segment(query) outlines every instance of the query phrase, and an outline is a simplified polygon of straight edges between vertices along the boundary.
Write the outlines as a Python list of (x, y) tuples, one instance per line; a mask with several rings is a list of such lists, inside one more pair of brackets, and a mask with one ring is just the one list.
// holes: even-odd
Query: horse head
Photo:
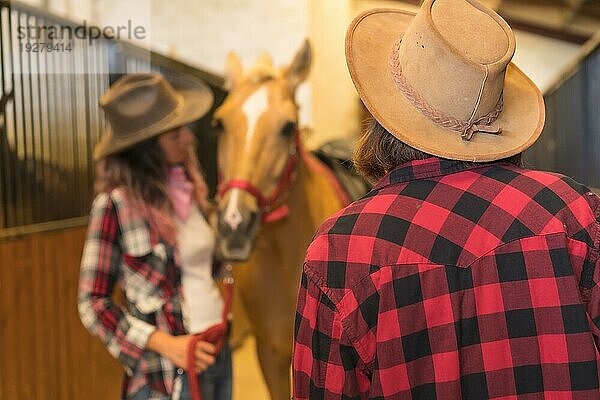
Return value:
[(213, 123), (220, 129), (218, 141), (218, 164), (220, 176), (218, 214), (218, 224), (219, 242), (217, 247), (219, 256), (230, 261), (244, 261), (249, 258), (262, 224), (279, 218), (286, 213), (286, 201), (293, 182), (300, 150), (298, 123), (298, 108), (294, 96), (297, 88), (308, 76), (311, 60), (310, 45), (306, 41), (290, 64), (282, 68), (275, 68), (269, 55), (262, 55), (254, 66), (245, 72), (238, 57), (233, 52), (229, 55), (226, 66), (226, 84), (229, 94), (221, 106), (216, 110)]

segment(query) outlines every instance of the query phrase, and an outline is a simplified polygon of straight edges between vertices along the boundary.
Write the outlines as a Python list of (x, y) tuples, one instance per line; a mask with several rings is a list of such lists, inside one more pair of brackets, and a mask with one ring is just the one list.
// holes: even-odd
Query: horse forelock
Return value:
[(281, 75), (280, 71), (276, 68), (270, 65), (261, 64), (257, 64), (248, 72), (246, 76), (246, 80), (254, 84), (261, 84), (265, 82), (278, 79)]

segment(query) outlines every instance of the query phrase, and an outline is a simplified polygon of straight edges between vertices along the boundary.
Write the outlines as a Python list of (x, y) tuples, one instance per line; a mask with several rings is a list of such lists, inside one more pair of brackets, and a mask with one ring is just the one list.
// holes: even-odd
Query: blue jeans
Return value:
[[(203, 396), (203, 400), (230, 400), (232, 396), (232, 363), (231, 350), (228, 344), (225, 343), (222, 348), (214, 364), (212, 365), (199, 376)], [(184, 381), (182, 391), (181, 400), (191, 400), (191, 395), (189, 391), (189, 386), (187, 374), (183, 374)]]
[[(231, 400), (232, 396), (232, 363), (231, 350), (228, 344), (225, 342), (214, 364), (198, 376), (203, 396), (203, 400)], [(180, 400), (191, 400), (187, 373), (180, 375), (183, 379), (182, 390)], [(131, 400), (144, 400), (149, 398), (150, 394), (150, 386), (144, 386), (135, 395)]]

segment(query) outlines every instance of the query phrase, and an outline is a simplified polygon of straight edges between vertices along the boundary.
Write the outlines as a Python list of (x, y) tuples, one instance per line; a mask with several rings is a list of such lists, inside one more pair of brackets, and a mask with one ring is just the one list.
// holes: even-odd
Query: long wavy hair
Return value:
[[(375, 184), (389, 172), (399, 165), (416, 160), (420, 160), (432, 157), (432, 155), (421, 151), (414, 148), (401, 141), (391, 134), (375, 119), (372, 118), (367, 121), (367, 125), (363, 134), (359, 139), (355, 148), (353, 156), (353, 163), (355, 168), (359, 174), (372, 184)], [(518, 166), (522, 166), (522, 154), (520, 153), (514, 156), (493, 162), (508, 162)], [(463, 161), (463, 165), (485, 164), (483, 163), (478, 163)]]
[[(134, 212), (146, 220), (151, 230), (170, 244), (175, 244), (177, 231), (175, 221), (173, 217), (173, 207), (167, 190), (168, 178), (168, 165), (157, 138), (157, 136), (128, 150), (109, 156), (97, 163), (94, 187), (96, 194), (109, 191), (115, 188), (120, 187), (124, 189)], [(186, 171), (195, 188), (195, 198), (202, 210), (206, 211), (209, 206), (207, 198), (208, 192), (206, 184), (200, 170), (195, 151), (189, 151), (188, 169), (195, 167), (196, 171)]]

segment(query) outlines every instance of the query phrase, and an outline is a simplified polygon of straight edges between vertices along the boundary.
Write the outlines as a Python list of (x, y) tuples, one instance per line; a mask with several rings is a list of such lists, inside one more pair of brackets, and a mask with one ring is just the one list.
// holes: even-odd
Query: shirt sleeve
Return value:
[(582, 296), (585, 305), (589, 320), (590, 329), (593, 335), (597, 350), (600, 351), (600, 199), (594, 196), (594, 200), (596, 200), (595, 215), (595, 228), (594, 248), (588, 253), (588, 257), (584, 262), (581, 279)]
[(370, 383), (367, 375), (364, 371), (362, 362), (343, 327), (340, 317), (334, 304), (322, 290), (303, 272), (297, 305), (295, 324), (295, 340), (293, 356), (293, 398), (297, 400), (312, 399), (324, 399), (331, 400), (336, 399), (357, 398), (368, 391)]
[(122, 255), (119, 239), (120, 234), (117, 214), (113, 203), (108, 194), (101, 194), (95, 200), (92, 206), (86, 239), (81, 263), (78, 292), (78, 308), (81, 321), (90, 333), (99, 337), (110, 353), (122, 363), (127, 373), (131, 375), (136, 368), (151, 333), (157, 328), (132, 316), (115, 304), (112, 298), (114, 287), (119, 278)]

